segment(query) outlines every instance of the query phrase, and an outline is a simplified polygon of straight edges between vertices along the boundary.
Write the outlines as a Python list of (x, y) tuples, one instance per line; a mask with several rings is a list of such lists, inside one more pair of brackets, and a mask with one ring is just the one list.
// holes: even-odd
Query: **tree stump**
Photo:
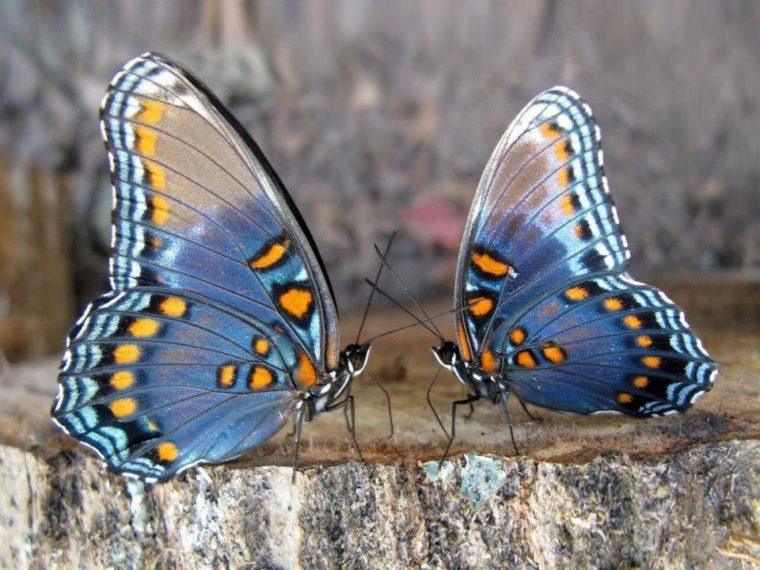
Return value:
[[(192, 469), (169, 483), (151, 486), (108, 473), (94, 456), (52, 427), (47, 414), (55, 388), (55, 360), (0, 370), (0, 537), (0, 567), (66, 567), (439, 568), (581, 568), (682, 567), (743, 568), (760, 566), (760, 361), (760, 284), (722, 279), (699, 284), (669, 285), (665, 290), (685, 308), (690, 321), (722, 368), (713, 390), (685, 415), (641, 421), (619, 416), (568, 417), (534, 408), (541, 420), (532, 422), (516, 404), (512, 408), (521, 455), (515, 458), (504, 422), (495, 406), (479, 402), (472, 417), (459, 423), (451, 458), (439, 466), (446, 440), (425, 403), (425, 392), (436, 366), (428, 349), (436, 340), (419, 327), (383, 339), (375, 345), (370, 370), (392, 394), (395, 435), (391, 439), (384, 396), (369, 378), (358, 379), (353, 392), (357, 399), (357, 436), (366, 462), (358, 461), (341, 413), (324, 414), (305, 427), (300, 470), (291, 484), (292, 441), (284, 434), (230, 464)], [(434, 403), (446, 421), (451, 400), (462, 396), (462, 387), (451, 377), (443, 374), (433, 390)], [(374, 312), (369, 335), (404, 324), (406, 317), (394, 311)], [(344, 331), (356, 330), (357, 317), (343, 319)], [(446, 310), (447, 302), (429, 308)]]

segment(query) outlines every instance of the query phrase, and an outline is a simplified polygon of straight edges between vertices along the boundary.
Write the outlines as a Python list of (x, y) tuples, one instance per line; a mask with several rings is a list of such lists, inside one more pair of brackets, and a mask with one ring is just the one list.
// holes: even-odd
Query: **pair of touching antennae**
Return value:
[[(416, 326), (422, 326), (439, 340), (439, 346), (431, 348), (442, 366), (454, 370), (453, 364), (442, 361), (440, 356), (445, 352), (458, 355), (456, 345), (447, 340), (435, 324), (436, 319), (469, 309), (470, 304), (459, 307), (431, 316), (414, 297), (409, 288), (389, 263), (387, 259), (388, 250), (384, 255), (376, 245), (375, 252), (381, 260), (381, 268), (386, 267), (408, 297), (423, 316), (422, 318), (404, 306), (396, 299), (385, 291), (379, 288), (378, 282), (381, 271), (378, 271), (378, 276), (374, 281), (366, 280), (371, 287), (373, 293), (377, 291), (414, 320), (414, 322), (380, 334), (375, 336), (372, 340)], [(473, 406), (474, 401), (481, 399), (482, 395), (476, 391), (470, 394), (464, 399), (452, 402), (451, 428), (449, 432), (445, 427), (431, 400), (431, 391), (440, 374), (440, 367), (434, 375), (428, 387), (426, 394), (426, 400), (435, 418), (448, 440), (447, 446), (441, 462), (446, 459), (453, 443), (456, 431), (456, 414), (458, 406), (469, 405), (470, 411), (466, 418), (470, 417), (474, 411)], [(513, 430), (511, 415), (507, 407), (508, 389), (505, 393), (494, 399), (494, 403), (498, 403), (506, 419), (515, 453), (519, 454)], [(522, 400), (518, 400), (530, 418), (535, 419), (527, 409)], [(477, 303), (477, 299), (472, 302)]]

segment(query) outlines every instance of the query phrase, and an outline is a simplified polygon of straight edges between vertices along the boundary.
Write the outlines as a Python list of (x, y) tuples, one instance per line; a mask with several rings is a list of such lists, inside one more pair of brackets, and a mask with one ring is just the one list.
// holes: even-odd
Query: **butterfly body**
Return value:
[(352, 381), (363, 372), (367, 364), (371, 348), (370, 344), (350, 344), (340, 353), (338, 369), (324, 374), (322, 378), (314, 388), (298, 391), (299, 401), (296, 405), (296, 409), (305, 408), (304, 421), (311, 421), (317, 414), (329, 411), (335, 406), (343, 403), (341, 399), (345, 396)]
[(682, 310), (658, 289), (633, 280), (626, 272), (630, 256), (604, 173), (600, 134), (588, 105), (569, 89), (559, 86), (539, 94), (518, 115), (497, 146), (482, 176), (467, 222), (460, 251), (455, 288), (457, 343), (445, 342), (432, 350), (436, 359), (472, 391), (467, 403), (480, 398), (503, 404), (511, 393), (524, 402), (560, 412), (579, 414), (615, 412), (641, 417), (683, 412), (712, 386), (718, 368), (686, 323)]
[(111, 470), (149, 480), (165, 480), (197, 463), (225, 461), (267, 441), (291, 418), (299, 426), (322, 412), (353, 403), (348, 388), (367, 363), (369, 345), (350, 345), (340, 352), (335, 300), (315, 244), (289, 195), (257, 145), (207, 87), (185, 69), (158, 54), (146, 54), (127, 63), (113, 79), (101, 106), (101, 129), (110, 160), (113, 198), (110, 274), (112, 291), (90, 304), (69, 335), (59, 375), (59, 392), (52, 409), (53, 418), (65, 431), (99, 452)]
[(473, 396), (494, 403), (498, 403), (500, 399), (508, 396), (510, 389), (508, 385), (508, 381), (499, 374), (487, 373), (478, 362), (467, 362), (463, 360), (457, 346), (453, 342), (447, 341), (432, 349), (433, 354), (440, 365), (452, 372), (461, 383), (470, 389)]

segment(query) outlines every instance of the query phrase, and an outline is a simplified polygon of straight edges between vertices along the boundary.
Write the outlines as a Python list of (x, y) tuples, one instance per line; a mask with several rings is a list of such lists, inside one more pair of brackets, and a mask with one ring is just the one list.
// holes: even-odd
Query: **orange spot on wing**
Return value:
[(494, 258), (486, 253), (473, 252), (471, 255), (471, 259), (473, 263), (484, 272), (490, 275), (497, 276), (503, 276), (507, 274), (509, 270), (509, 265)]
[(608, 298), (603, 301), (603, 305), (605, 309), (612, 312), (621, 310), (623, 308), (623, 304), (621, 300), (617, 298), (613, 297), (612, 298)]
[(642, 389), (646, 388), (649, 384), (649, 378), (646, 376), (637, 376), (633, 379), (633, 383), (636, 388)]
[(144, 161), (144, 167), (148, 174), (148, 180), (150, 185), (157, 190), (166, 190), (166, 173), (164, 169), (156, 163), (151, 161)]
[(271, 384), (273, 380), (273, 376), (270, 370), (264, 367), (255, 367), (252, 371), (249, 378), (249, 386), (253, 389), (261, 389)]
[(316, 385), (317, 381), (317, 372), (310, 358), (303, 352), (299, 357), (299, 362), (295, 372), (295, 379), (298, 384), (305, 387), (312, 387)]
[(150, 198), (151, 216), (151, 221), (157, 225), (165, 225), (169, 218), (169, 202), (164, 197), (155, 195)]
[(139, 347), (134, 344), (122, 344), (115, 348), (113, 355), (114, 361), (118, 364), (130, 363), (139, 359), (141, 351)]
[(458, 342), (462, 357), (464, 361), (469, 362), (472, 360), (472, 356), (468, 338), (467, 337), (463, 321), (457, 319), (457, 330)]
[(658, 356), (647, 356), (642, 358), (642, 362), (646, 367), (653, 368), (659, 368), (662, 363), (662, 358)]
[(552, 139), (557, 137), (562, 131), (556, 128), (552, 123), (545, 122), (540, 125), (539, 130), (544, 137)]
[(487, 373), (491, 373), (496, 371), (499, 367), (499, 363), (493, 352), (489, 349), (483, 349), (481, 356), (481, 368)]
[(326, 358), (325, 365), (327, 370), (334, 370), (337, 368), (339, 360), (339, 350), (336, 350), (336, 339), (333, 335), (328, 335), (326, 351), (325, 350)]
[(570, 194), (565, 194), (560, 197), (560, 207), (563, 213), (568, 216), (574, 214), (576, 210), (573, 198)]
[(468, 302), (468, 308), (473, 315), (480, 317), (487, 315), (492, 311), (494, 303), (490, 298), (479, 296), (470, 299)]
[(226, 365), (221, 367), (219, 371), (218, 379), (219, 385), (226, 388), (232, 386), (234, 382), (236, 369), (236, 365)]
[(161, 119), (166, 109), (166, 105), (160, 101), (150, 100), (143, 100), (141, 103), (142, 110), (136, 117), (138, 121), (148, 124), (157, 124)]
[(639, 346), (643, 348), (647, 348), (651, 346), (653, 342), (650, 336), (646, 335), (641, 335), (636, 338), (636, 342)]
[(185, 313), (187, 308), (187, 304), (182, 298), (171, 296), (163, 300), (158, 308), (164, 316), (175, 317), (182, 317)]
[(129, 331), (132, 336), (139, 337), (150, 337), (155, 335), (159, 329), (159, 322), (153, 319), (141, 318), (133, 321), (129, 326)]
[(627, 315), (623, 320), (624, 323), (628, 328), (635, 329), (641, 328), (643, 323), (640, 318), (634, 315)]
[(114, 401), (109, 404), (109, 408), (115, 417), (122, 418), (133, 414), (137, 408), (137, 402), (132, 398), (123, 398)]
[(571, 181), (571, 177), (569, 168), (563, 168), (558, 172), (557, 177), (559, 185), (563, 188), (567, 188), (569, 186)]
[(567, 357), (565, 351), (560, 347), (556, 345), (552, 344), (548, 344), (541, 348), (543, 354), (546, 359), (555, 364), (558, 364), (565, 361)]
[(157, 132), (142, 126), (135, 127), (135, 132), (137, 152), (142, 155), (150, 157), (156, 155)]
[(516, 346), (522, 344), (525, 340), (526, 336), (526, 332), (524, 328), (520, 327), (516, 327), (511, 330), (509, 334), (509, 338), (511, 343)]
[(568, 142), (564, 139), (559, 141), (553, 145), (554, 154), (560, 162), (566, 162), (570, 157), (570, 153), (568, 149)]
[(524, 350), (519, 352), (516, 356), (516, 361), (519, 366), (531, 368), (534, 367), (538, 364), (529, 350)]
[(170, 442), (164, 442), (159, 445), (157, 449), (157, 454), (160, 461), (164, 462), (168, 462), (172, 461), (176, 459), (178, 455), (178, 449), (176, 445)]
[(259, 270), (268, 268), (279, 262), (283, 258), (288, 248), (289, 244), (286, 240), (285, 244), (277, 243), (273, 244), (263, 253), (251, 261), (250, 265), (253, 269), (257, 269)]
[(623, 392), (619, 392), (621, 393), (618, 393), (617, 399), (620, 404), (628, 404), (632, 403), (633, 399), (633, 395), (628, 393)]
[(264, 338), (257, 338), (254, 343), (254, 348), (255, 352), (261, 355), (265, 355), (268, 354), (270, 348), (270, 344), (268, 340)]
[(134, 382), (134, 374), (129, 371), (118, 371), (111, 376), (109, 382), (111, 386), (115, 389), (119, 390), (123, 390), (129, 388)]
[(578, 286), (574, 286), (565, 291), (565, 296), (569, 299), (573, 301), (579, 301), (588, 298), (589, 294), (588, 289)]
[(294, 288), (288, 290), (284, 293), (280, 295), (279, 299), (281, 307), (288, 313), (293, 316), (300, 319), (308, 312), (312, 302), (312, 294), (308, 289)]

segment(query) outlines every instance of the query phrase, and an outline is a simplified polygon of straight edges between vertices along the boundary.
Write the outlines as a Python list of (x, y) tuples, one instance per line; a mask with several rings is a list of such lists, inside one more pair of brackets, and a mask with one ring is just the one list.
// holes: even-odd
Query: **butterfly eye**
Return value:
[(360, 374), (364, 369), (367, 363), (371, 346), (370, 344), (356, 345), (358, 344), (351, 344), (346, 347), (345, 352), (346, 360), (349, 372), (354, 375)]
[(433, 354), (440, 363), (444, 366), (451, 366), (455, 365), (458, 358), (458, 351), (456, 345), (451, 342), (446, 342), (436, 347), (432, 347)]

